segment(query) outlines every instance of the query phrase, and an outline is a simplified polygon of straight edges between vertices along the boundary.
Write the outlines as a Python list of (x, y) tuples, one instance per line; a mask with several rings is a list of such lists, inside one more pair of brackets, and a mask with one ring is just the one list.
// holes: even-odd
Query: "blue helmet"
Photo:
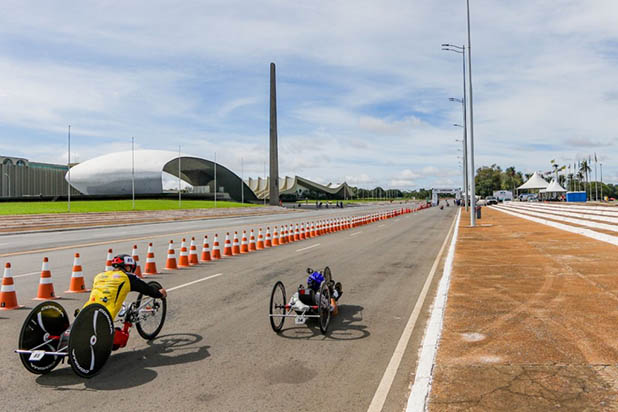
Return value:
[(321, 273), (317, 272), (314, 272), (308, 276), (307, 281), (307, 287), (317, 292), (322, 282), (325, 280)]

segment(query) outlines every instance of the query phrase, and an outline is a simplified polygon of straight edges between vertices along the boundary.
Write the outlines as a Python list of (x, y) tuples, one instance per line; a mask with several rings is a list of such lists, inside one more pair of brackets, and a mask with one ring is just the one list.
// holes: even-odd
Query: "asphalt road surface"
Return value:
[[(231, 411), (314, 411), (319, 410), (358, 411), (367, 410), (452, 222), (456, 208), (433, 208), (352, 229), (151, 277), (169, 289), (198, 280), (202, 281), (178, 288), (169, 293), (167, 319), (159, 338), (147, 343), (133, 330), (127, 347), (114, 352), (99, 375), (88, 380), (77, 377), (67, 364), (61, 364), (48, 375), (38, 376), (26, 372), (15, 353), (19, 331), (29, 309), (0, 312), (0, 359), (3, 383), (0, 387), (0, 410), (131, 410), (157, 409)], [(203, 235), (231, 231), (290, 222), (298, 222), (330, 216), (359, 214), (379, 209), (354, 208), (335, 211), (314, 211), (302, 218), (298, 215), (239, 219), (222, 219), (218, 222), (191, 222), (0, 237), (0, 244), (13, 241), (15, 245), (3, 245), (1, 263), (9, 261), (13, 264), (19, 303), (33, 308), (42, 256), (49, 256), (56, 292), (69, 313), (82, 306), (88, 294), (66, 295), (61, 292), (68, 288), (73, 252), (82, 253), (87, 287), (95, 274), (103, 269), (107, 247), (126, 253), (134, 243), (140, 244), (142, 265), (145, 259), (144, 246), (149, 239), (155, 242), (158, 267), (162, 269), (168, 240), (193, 235), (201, 242)], [(329, 265), (335, 280), (342, 282), (344, 291), (338, 316), (332, 319), (328, 334), (322, 336), (316, 323), (297, 326), (288, 318), (281, 334), (275, 334), (270, 327), (267, 315), (271, 290), (277, 280), (283, 280), (289, 297), (306, 278), (306, 267), (320, 268)], [(384, 410), (400, 410), (404, 407), (424, 323), (419, 321), (386, 401)], [(92, 245), (85, 247), (72, 247), (80, 242)]]

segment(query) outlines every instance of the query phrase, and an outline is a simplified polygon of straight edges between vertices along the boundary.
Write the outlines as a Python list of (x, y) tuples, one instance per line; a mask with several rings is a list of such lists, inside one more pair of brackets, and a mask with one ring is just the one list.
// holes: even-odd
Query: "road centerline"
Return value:
[(188, 286), (204, 281), (218, 277), (224, 274), (222, 273), (218, 273), (213, 275), (212, 275), (193, 281), (183, 284), (167, 289), (167, 292), (169, 292), (180, 289), (184, 287)]
[(307, 247), (296, 250), (296, 252), (298, 252), (306, 250), (311, 249), (320, 245), (320, 243), (318, 243)]

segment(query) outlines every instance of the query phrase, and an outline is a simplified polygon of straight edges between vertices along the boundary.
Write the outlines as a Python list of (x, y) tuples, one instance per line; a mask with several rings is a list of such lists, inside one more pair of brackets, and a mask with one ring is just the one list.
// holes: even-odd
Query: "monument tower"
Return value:
[(277, 136), (277, 121), (276, 98), (276, 87), (275, 64), (271, 62), (270, 67), (270, 165), (269, 170), (270, 174), (269, 193), (269, 205), (279, 205), (278, 155)]

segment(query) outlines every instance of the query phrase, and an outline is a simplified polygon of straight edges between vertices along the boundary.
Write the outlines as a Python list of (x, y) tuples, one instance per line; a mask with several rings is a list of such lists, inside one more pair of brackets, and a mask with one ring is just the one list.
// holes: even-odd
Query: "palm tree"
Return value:
[[(589, 178), (588, 177), (591, 170), (590, 165), (589, 167), (588, 162), (587, 160), (583, 160), (581, 163), (580, 170), (580, 174), (585, 175), (586, 179), (586, 184), (589, 182)], [(586, 185), (585, 184), (585, 188), (587, 191), (586, 186)]]
[(508, 167), (505, 171), (505, 173), (510, 179), (512, 191), (513, 189), (513, 192), (515, 187), (514, 182), (514, 178), (516, 174), (516, 170), (514, 166), (510, 166), (512, 167)]

